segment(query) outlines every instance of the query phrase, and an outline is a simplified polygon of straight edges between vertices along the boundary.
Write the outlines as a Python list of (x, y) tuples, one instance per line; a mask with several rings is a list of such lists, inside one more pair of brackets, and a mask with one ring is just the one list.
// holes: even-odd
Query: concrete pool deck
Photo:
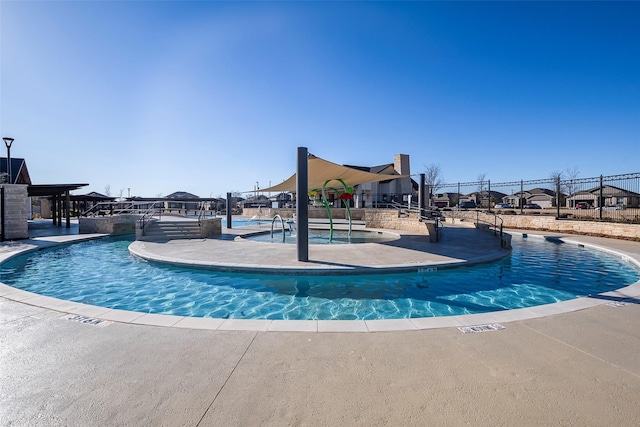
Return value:
[[(70, 315), (61, 307), (53, 310), (0, 295), (0, 419), (4, 425), (19, 426), (132, 425), (140, 426), (353, 425), (506, 425), (637, 425), (640, 418), (636, 407), (640, 397), (640, 300), (634, 287), (615, 294), (591, 298), (595, 304), (573, 311), (554, 309), (544, 317), (499, 320), (506, 329), (480, 333), (463, 333), (452, 324), (418, 330), (369, 333), (326, 333), (249, 331), (226, 329), (213, 330), (185, 327), (166, 327), (118, 321), (95, 324)], [(640, 260), (640, 243), (589, 237), (564, 235), (571, 241), (608, 247)], [(56, 236), (2, 245), (45, 245)], [(478, 325), (492, 319), (476, 317)]]
[[(246, 237), (260, 232), (269, 233), (270, 225), (265, 223), (262, 227), (249, 226), (224, 229), (221, 238), (161, 241), (134, 241), (129, 248), (131, 253), (144, 259), (173, 265), (223, 271), (300, 275), (353, 274), (371, 274), (416, 271), (423, 268), (447, 268), (493, 261), (508, 255), (510, 251), (501, 248), (499, 239), (491, 233), (467, 227), (448, 227), (441, 237), (440, 243), (429, 243), (429, 236), (395, 230), (365, 229), (372, 234), (378, 232), (397, 236), (395, 240), (379, 243), (335, 244), (309, 244), (309, 262), (297, 262), (297, 246), (293, 243), (283, 245), (281, 235), (274, 233), (274, 243), (253, 241)], [(336, 230), (346, 230), (346, 224), (338, 224)], [(355, 226), (354, 231), (365, 230), (364, 226)], [(315, 227), (323, 228), (327, 225), (319, 222)]]

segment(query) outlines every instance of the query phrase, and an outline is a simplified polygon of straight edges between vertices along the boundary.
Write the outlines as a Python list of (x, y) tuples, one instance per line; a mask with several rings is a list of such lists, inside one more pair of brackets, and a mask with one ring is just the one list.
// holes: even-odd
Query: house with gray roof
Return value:
[[(526, 190), (522, 192), (517, 192), (510, 195), (506, 195), (502, 198), (502, 202), (511, 204), (515, 208), (519, 208), (521, 199), (524, 204), (536, 204), (543, 208), (550, 208), (556, 206), (556, 192), (545, 188), (533, 188), (535, 189)], [(561, 198), (563, 198), (564, 194), (561, 194)]]
[(570, 197), (566, 197), (566, 207), (575, 208), (577, 204), (582, 202), (587, 203), (590, 208), (618, 206), (624, 208), (635, 208), (640, 207), (640, 194), (611, 185), (603, 185), (602, 187), (598, 186), (587, 190), (579, 191)]
[(401, 175), (406, 175), (406, 177), (395, 179), (383, 180), (378, 182), (359, 184), (354, 189), (354, 195), (353, 206), (360, 208), (365, 207), (375, 207), (393, 202), (406, 203), (409, 196), (414, 197), (414, 201), (417, 201), (417, 197), (418, 183), (411, 179), (409, 155), (404, 154), (396, 154), (394, 157), (394, 163), (391, 163), (368, 167), (364, 166), (343, 165), (345, 166), (363, 171), (377, 174), (394, 176)]

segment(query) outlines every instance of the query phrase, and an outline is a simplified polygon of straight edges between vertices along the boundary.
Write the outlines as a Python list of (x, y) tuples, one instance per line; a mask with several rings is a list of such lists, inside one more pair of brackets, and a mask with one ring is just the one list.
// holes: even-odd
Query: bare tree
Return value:
[(551, 172), (549, 176), (555, 182), (558, 180), (563, 180), (565, 177), (564, 172), (555, 170), (557, 171), (555, 171)]
[(105, 195), (109, 197), (111, 196), (111, 189), (110, 185), (106, 185), (104, 189)]
[(118, 197), (120, 200), (123, 199), (124, 194), (125, 190), (126, 189), (122, 188), (119, 190), (119, 194)]
[[(484, 206), (484, 197), (483, 193), (485, 189), (486, 184), (487, 186), (486, 172), (485, 172), (478, 174), (477, 178), (478, 184), (478, 190), (477, 203), (478, 201), (481, 206)], [(487, 195), (488, 203), (487, 201), (489, 207), (490, 204), (490, 195)]]
[(429, 200), (431, 201), (433, 196), (440, 187), (445, 183), (444, 178), (442, 174), (441, 169), (439, 164), (432, 163), (428, 165), (425, 165), (425, 182), (428, 187), (429, 194), (428, 195)]
[(486, 184), (487, 184), (486, 177), (486, 172), (484, 172), (477, 175), (478, 186), (478, 190), (481, 194), (482, 190), (483, 192)]
[(572, 196), (576, 191), (578, 187), (576, 181), (580, 173), (576, 166), (572, 168), (566, 170), (566, 178), (564, 181), (564, 187), (563, 191), (565, 191), (568, 196)]

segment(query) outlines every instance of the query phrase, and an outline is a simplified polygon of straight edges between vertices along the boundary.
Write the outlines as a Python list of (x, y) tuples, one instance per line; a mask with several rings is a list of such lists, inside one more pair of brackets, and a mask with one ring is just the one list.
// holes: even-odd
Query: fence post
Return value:
[(556, 178), (556, 220), (560, 220), (560, 176), (559, 176), (557, 177)]
[(0, 241), (5, 241), (5, 189), (3, 185), (0, 189), (0, 199), (1, 221), (0, 226), (1, 228), (0, 237)]
[(226, 199), (226, 213), (227, 229), (232, 229), (232, 194), (231, 192), (227, 192)]
[(603, 217), (603, 175), (600, 175), (600, 179), (599, 198), (598, 202), (599, 212), (599, 220), (601, 221)]

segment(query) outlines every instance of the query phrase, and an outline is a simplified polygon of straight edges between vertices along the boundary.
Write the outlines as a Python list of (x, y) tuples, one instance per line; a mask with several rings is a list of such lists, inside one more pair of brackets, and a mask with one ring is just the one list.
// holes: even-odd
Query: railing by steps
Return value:
[(143, 236), (144, 234), (145, 227), (153, 217), (157, 214), (161, 218), (163, 208), (158, 206), (164, 206), (164, 202), (153, 202), (143, 214), (139, 221), (140, 221), (140, 227)]
[(139, 214), (143, 214), (148, 210), (150, 206), (154, 206), (158, 207), (159, 204), (163, 204), (163, 201), (147, 201), (143, 202), (101, 202), (97, 203), (89, 209), (79, 214), (84, 217), (108, 215)]
[(480, 211), (476, 211), (476, 225), (481, 224), (485, 224), (489, 226), (489, 228), (493, 228), (494, 235), (497, 235), (499, 231), (499, 236), (501, 244), (501, 247), (505, 248), (504, 247), (505, 242), (503, 238), (503, 226), (504, 222), (503, 218), (499, 216), (495, 213), (490, 211), (485, 211), (483, 212), (485, 215), (492, 216), (494, 220), (492, 225), (491, 221), (486, 220), (480, 218)]
[(435, 225), (435, 237), (434, 241), (438, 243), (443, 224), (441, 218), (443, 217), (439, 211), (425, 208), (421, 209), (418, 203), (411, 203), (403, 204), (396, 202), (392, 202), (391, 205), (394, 208), (399, 210), (401, 216), (408, 216), (412, 213), (415, 213), (421, 222), (430, 221), (434, 221)]
[(203, 234), (202, 223), (202, 222), (205, 217), (205, 206), (206, 206), (205, 202), (201, 202), (200, 208), (197, 215), (198, 225), (200, 229), (201, 234)]

